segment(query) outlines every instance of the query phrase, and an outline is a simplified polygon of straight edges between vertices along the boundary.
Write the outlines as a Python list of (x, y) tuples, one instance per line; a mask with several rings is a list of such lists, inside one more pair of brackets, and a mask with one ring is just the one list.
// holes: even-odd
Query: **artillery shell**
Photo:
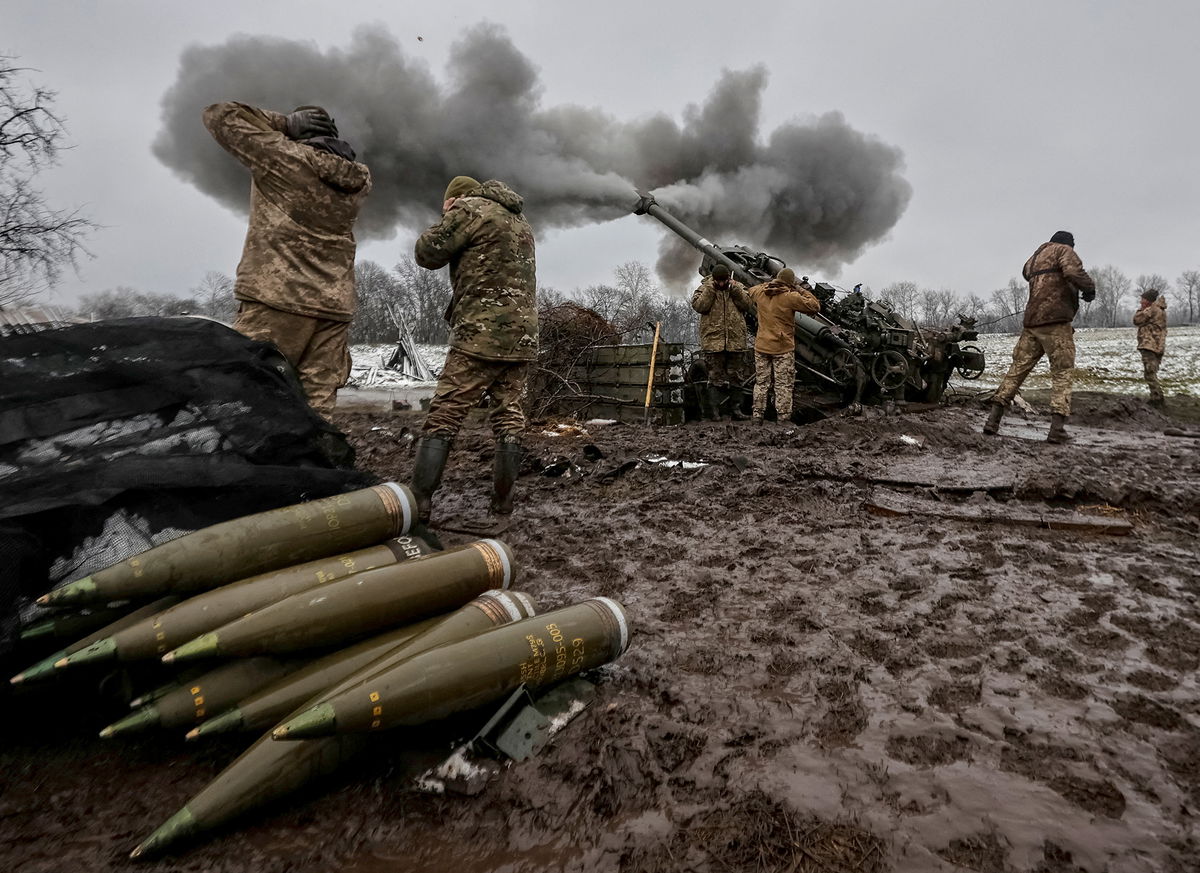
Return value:
[(431, 553), (433, 548), (423, 539), (413, 534), (406, 534), (379, 545), (340, 555), (322, 558), (297, 566), (272, 571), (198, 594), (161, 613), (67, 657), (65, 667), (96, 661), (154, 659), (202, 634), (291, 595), (364, 571), (391, 565)]
[(24, 642), (33, 642), (46, 639), (75, 640), (98, 629), (106, 627), (132, 611), (133, 607), (129, 605), (113, 606), (112, 607), (88, 608), (80, 611), (51, 616), (30, 625), (20, 631), (20, 639)]
[(11, 683), (15, 685), (46, 678), (55, 674), (55, 664), (68, 656), (85, 648), (97, 641), (118, 632), (158, 613), (179, 602), (180, 598), (175, 595), (170, 595), (134, 610), (118, 620), (38, 662), (10, 679)]
[(108, 568), (54, 590), (37, 600), (43, 604), (79, 604), (158, 595), (170, 592), (189, 594), (283, 567), (364, 547), (407, 532), (416, 516), (414, 499), (408, 489), (393, 482), (378, 486), (272, 510), (221, 523), (172, 540)]
[[(272, 741), (270, 733), (264, 735), (185, 805), (137, 846), (130, 855), (132, 859), (144, 858), (161, 853), (173, 845), (217, 827), (260, 806), (273, 802), (334, 771), (366, 746), (368, 738), (362, 734), (322, 737), (317, 739), (284, 743)], [(489, 618), (488, 626), (510, 621), (516, 616), (528, 614), (534, 607), (523, 595), (491, 591), (442, 620), (453, 624), (458, 622), (477, 623), (479, 613)], [(443, 638), (440, 634), (427, 633), (428, 642)], [(316, 697), (306, 702), (305, 708), (323, 698)], [(418, 644), (419, 636), (408, 645)]]
[(303, 662), (264, 657), (237, 660), (210, 671), (192, 681), (172, 690), (100, 731), (102, 738), (154, 728), (170, 728), (196, 724), (212, 714), (220, 713), (244, 697), (302, 666)]
[(381, 630), (457, 608), (489, 588), (508, 588), (516, 572), (510, 548), (497, 540), (483, 540), (407, 562), (360, 573), (281, 600), (186, 643), (163, 657), (164, 663), (175, 663), (201, 657), (281, 654), (343, 643)]
[(452, 614), (435, 618), (372, 638), (357, 645), (322, 658), (238, 702), (237, 706), (203, 723), (188, 733), (188, 739), (235, 730), (260, 730), (270, 727), (317, 695), (328, 691), (368, 667), (374, 670), (382, 669), (429, 648), (473, 636), (495, 626), (502, 621), (516, 621), (536, 613), (532, 601), (524, 593), (493, 590), (480, 596)]
[(427, 722), (496, 701), (522, 684), (532, 690), (611, 661), (625, 651), (629, 641), (629, 626), (622, 606), (607, 598), (597, 598), (489, 631), (464, 641), (445, 645), (407, 659), (386, 670), (378, 671), (288, 720), (272, 732), (273, 739), (283, 740), (372, 731)]

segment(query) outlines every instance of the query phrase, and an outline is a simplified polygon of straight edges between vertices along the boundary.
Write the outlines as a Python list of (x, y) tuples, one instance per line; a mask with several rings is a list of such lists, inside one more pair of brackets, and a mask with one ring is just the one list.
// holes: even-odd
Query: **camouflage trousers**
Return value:
[(1012, 364), (993, 397), (993, 401), (1006, 405), (1012, 400), (1029, 374), (1044, 354), (1049, 359), (1051, 382), (1050, 406), (1054, 414), (1070, 415), (1071, 384), (1075, 360), (1074, 330), (1069, 322), (1031, 328), (1024, 328), (1012, 353)]
[(765, 413), (769, 393), (773, 394), (777, 418), (780, 422), (790, 418), (792, 410), (795, 378), (795, 357), (793, 352), (777, 355), (768, 355), (755, 351), (755, 380), (753, 394), (752, 417), (761, 418)]
[(258, 302), (242, 300), (233, 327), (248, 338), (273, 343), (295, 369), (312, 408), (328, 420), (333, 412), (338, 388), (345, 384), (352, 368), (347, 343), (349, 323), (316, 318), (282, 311)]
[(740, 387), (744, 379), (744, 371), (745, 356), (744, 352), (720, 351), (702, 351), (702, 359), (707, 373), (709, 384), (715, 387), (724, 388), (731, 386)]
[(1143, 363), (1145, 380), (1149, 388), (1151, 402), (1162, 402), (1164, 398), (1158, 378), (1158, 373), (1162, 358), (1162, 354), (1146, 349), (1139, 349)]
[(424, 423), (423, 434), (451, 439), (456, 435), (470, 410), (479, 404), (485, 393), (490, 394), (492, 401), (490, 423), (495, 436), (520, 435), (526, 424), (521, 404), (531, 363), (527, 361), (490, 361), (472, 357), (456, 349), (450, 349)]

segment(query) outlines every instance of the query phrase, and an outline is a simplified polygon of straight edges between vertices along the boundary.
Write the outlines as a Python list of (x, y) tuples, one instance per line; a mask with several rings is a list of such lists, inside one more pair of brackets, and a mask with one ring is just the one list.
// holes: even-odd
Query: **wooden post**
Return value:
[(652, 350), (649, 368), (644, 405), (644, 424), (648, 424), (649, 418), (649, 413), (655, 369), (657, 348), (659, 341), (661, 322), (656, 322), (654, 326), (654, 331), (652, 345)]

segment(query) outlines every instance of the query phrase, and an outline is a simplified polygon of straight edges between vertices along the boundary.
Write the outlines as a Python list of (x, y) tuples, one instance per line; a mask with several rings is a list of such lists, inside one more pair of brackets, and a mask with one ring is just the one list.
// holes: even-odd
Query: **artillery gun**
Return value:
[[(857, 288), (837, 301), (834, 286), (820, 281), (811, 286), (822, 307), (818, 315), (795, 314), (797, 380), (814, 389), (839, 393), (845, 403), (857, 403), (867, 399), (892, 399), (937, 402), (943, 394), (950, 374), (956, 370), (964, 379), (978, 379), (985, 367), (984, 353), (978, 348), (962, 342), (977, 339), (974, 319), (959, 315), (959, 323), (945, 330), (924, 330), (882, 301), (869, 299)], [(781, 258), (738, 245), (721, 246), (706, 239), (658, 204), (652, 194), (640, 191), (633, 213), (652, 216), (704, 255), (698, 273), (705, 278), (719, 262), (729, 268), (735, 278), (749, 287), (769, 280), (787, 265)]]

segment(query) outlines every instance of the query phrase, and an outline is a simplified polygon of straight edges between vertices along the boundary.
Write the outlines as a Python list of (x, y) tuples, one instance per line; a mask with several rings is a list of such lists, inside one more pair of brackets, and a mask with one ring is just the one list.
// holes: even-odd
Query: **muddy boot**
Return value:
[(724, 389), (710, 383), (708, 387), (708, 396), (710, 408), (710, 413), (709, 418), (713, 421), (720, 421), (722, 416), (722, 403), (725, 398)]
[(983, 427), (982, 432), (987, 435), (994, 435), (998, 433), (1000, 423), (1005, 411), (1005, 407), (999, 403), (992, 403), (987, 421)]
[(1071, 436), (1065, 431), (1066, 417), (1065, 415), (1054, 413), (1051, 418), (1051, 426), (1046, 441), (1052, 443), (1065, 443), (1071, 440)]
[(518, 437), (514, 435), (497, 438), (495, 448), (493, 474), (493, 492), (489, 511), (493, 515), (511, 515), (513, 506), (513, 490), (519, 471), (520, 463), (523, 456), (523, 450)]
[(738, 387), (732, 387), (730, 390), (730, 401), (729, 401), (731, 416), (734, 421), (745, 421), (749, 418), (743, 410), (743, 406), (746, 394), (744, 390)]
[(422, 523), (428, 523), (431, 512), (431, 499), (439, 486), (451, 445), (451, 440), (444, 437), (426, 436), (418, 441), (412, 481), (410, 487), (416, 499), (418, 516)]

